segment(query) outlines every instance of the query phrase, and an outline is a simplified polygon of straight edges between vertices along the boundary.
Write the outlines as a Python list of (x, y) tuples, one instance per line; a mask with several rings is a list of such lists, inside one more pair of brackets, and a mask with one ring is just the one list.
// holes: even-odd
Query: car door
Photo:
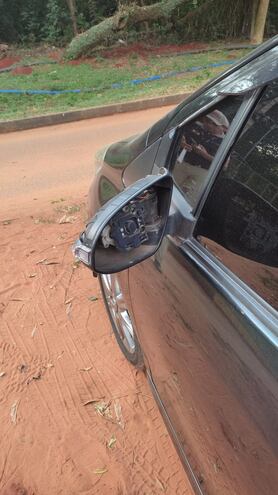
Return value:
[[(212, 495), (269, 495), (276, 492), (278, 484), (277, 457), (278, 446), (277, 393), (277, 299), (278, 277), (277, 261), (278, 245), (278, 140), (277, 117), (278, 98), (277, 83), (273, 83), (260, 97), (251, 115), (250, 110), (259, 94), (241, 99), (225, 98), (179, 130), (172, 153), (172, 172), (176, 185), (174, 189), (170, 232), (165, 238), (156, 256), (129, 270), (129, 286), (134, 320), (149, 372), (151, 382), (197, 492)], [(194, 149), (208, 150), (208, 136), (203, 135), (205, 118), (214, 119), (214, 124), (226, 126), (221, 114), (225, 115), (228, 126), (210, 148), (207, 163), (193, 156)], [(239, 128), (245, 123), (239, 138)]]

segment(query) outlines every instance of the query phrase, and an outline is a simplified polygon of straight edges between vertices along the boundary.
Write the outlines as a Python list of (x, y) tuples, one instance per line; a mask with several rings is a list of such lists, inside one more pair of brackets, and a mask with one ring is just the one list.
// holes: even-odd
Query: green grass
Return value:
[[(237, 59), (245, 55), (248, 50), (239, 50), (232, 52), (223, 51), (191, 55), (184, 55), (167, 57), (151, 56), (146, 60), (135, 54), (124, 60), (112, 60), (99, 57), (90, 63), (83, 63), (79, 65), (60, 64), (54, 65), (50, 64), (34, 67), (31, 75), (17, 75), (10, 73), (0, 73), (0, 89), (44, 89), (53, 90), (76, 89), (85, 89), (94, 91), (79, 94), (49, 95), (10, 95), (0, 94), (0, 120), (9, 120), (70, 110), (157, 96), (193, 91), (212, 77), (226, 68), (226, 67), (205, 69), (201, 71), (137, 85), (130, 85), (130, 80), (173, 71), (182, 71), (188, 68), (226, 60), (232, 56)], [(124, 87), (117, 89), (111, 89), (111, 85), (115, 83), (123, 83)], [(45, 61), (45, 56), (40, 58)], [(28, 62), (33, 61), (29, 57)]]

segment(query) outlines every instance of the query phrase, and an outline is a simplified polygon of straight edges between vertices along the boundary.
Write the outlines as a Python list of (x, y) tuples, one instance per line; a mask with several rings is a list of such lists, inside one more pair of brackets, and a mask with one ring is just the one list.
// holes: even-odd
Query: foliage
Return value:
[[(38, 42), (45, 41), (55, 42), (59, 41), (66, 42), (73, 37), (72, 27), (68, 5), (66, 0), (0, 0), (0, 42)], [(80, 31), (84, 30), (108, 16), (113, 14), (117, 7), (117, 0), (76, 0), (77, 13), (77, 21)]]
[[(225, 2), (221, 0), (184, 0), (183, 5), (178, 7), (173, 18), (167, 17), (167, 11), (162, 21), (161, 19), (145, 22), (140, 25), (135, 23), (128, 26), (127, 32), (123, 35), (127, 41), (133, 40), (168, 41), (189, 41), (197, 39), (220, 39), (241, 37), (247, 37), (250, 31), (251, 13), (253, 0), (233, 0), (233, 2)], [(67, 0), (0, 0), (0, 42), (17, 43), (30, 43), (46, 41), (53, 43), (66, 44), (73, 36), (72, 20), (70, 14)], [(82, 32), (110, 17), (118, 10), (122, 11), (133, 6), (150, 6), (159, 4), (159, 0), (75, 0), (76, 10), (76, 19), (79, 32)], [(271, 0), (267, 22), (266, 33), (270, 35), (275, 34), (278, 29), (278, 0)], [(175, 3), (175, 0), (168, 0), (168, 4)]]
[[(49, 42), (54, 43), (61, 39), (70, 38), (72, 34), (71, 30), (67, 29), (70, 24), (68, 15), (62, 8), (58, 0), (48, 0), (46, 6), (46, 12), (45, 23), (42, 30), (44, 39)], [(68, 32), (68, 36), (64, 35)]]
[(189, 36), (192, 39), (213, 40), (229, 38), (248, 37), (250, 31), (251, 9), (253, 0), (233, 0), (233, 2), (223, 2), (223, 0), (198, 0), (198, 5), (199, 9), (195, 11), (195, 15), (189, 16), (186, 23), (186, 30), (182, 17), (177, 26), (178, 31), (181, 39), (188, 39)]

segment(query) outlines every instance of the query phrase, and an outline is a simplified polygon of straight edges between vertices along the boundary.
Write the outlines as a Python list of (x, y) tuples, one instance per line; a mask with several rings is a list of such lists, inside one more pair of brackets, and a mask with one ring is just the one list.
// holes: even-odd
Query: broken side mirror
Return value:
[(165, 232), (170, 206), (173, 184), (171, 176), (164, 174), (151, 175), (139, 180), (106, 203), (88, 223), (85, 230), (75, 244), (73, 250), (75, 256), (95, 272), (105, 274), (115, 273), (128, 268), (140, 262), (153, 255), (159, 247)]

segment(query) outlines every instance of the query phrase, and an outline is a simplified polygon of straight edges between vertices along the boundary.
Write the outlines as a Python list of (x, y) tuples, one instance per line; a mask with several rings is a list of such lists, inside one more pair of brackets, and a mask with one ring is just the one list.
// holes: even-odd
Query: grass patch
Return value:
[[(76, 94), (48, 95), (32, 95), (0, 94), (0, 110), (1, 120), (9, 120), (70, 110), (157, 96), (193, 91), (216, 74), (223, 71), (226, 67), (214, 68), (209, 68), (196, 72), (189, 72), (182, 75), (136, 85), (130, 83), (130, 81), (173, 71), (182, 71), (198, 66), (205, 66), (212, 63), (216, 63), (233, 58), (239, 58), (246, 54), (249, 50), (237, 50), (233, 52), (224, 51), (187, 55), (165, 57), (152, 55), (146, 59), (136, 54), (122, 59), (114, 60), (98, 57), (87, 62), (76, 65), (65, 64), (35, 66), (32, 73), (23, 75), (8, 73), (0, 73), (0, 89), (45, 90), (63, 90), (78, 89), (87, 90), (87, 92)], [(111, 85), (120, 83), (124, 86), (113, 90)], [(45, 61), (45, 56), (40, 59)], [(29, 57), (28, 62), (33, 62)]]

